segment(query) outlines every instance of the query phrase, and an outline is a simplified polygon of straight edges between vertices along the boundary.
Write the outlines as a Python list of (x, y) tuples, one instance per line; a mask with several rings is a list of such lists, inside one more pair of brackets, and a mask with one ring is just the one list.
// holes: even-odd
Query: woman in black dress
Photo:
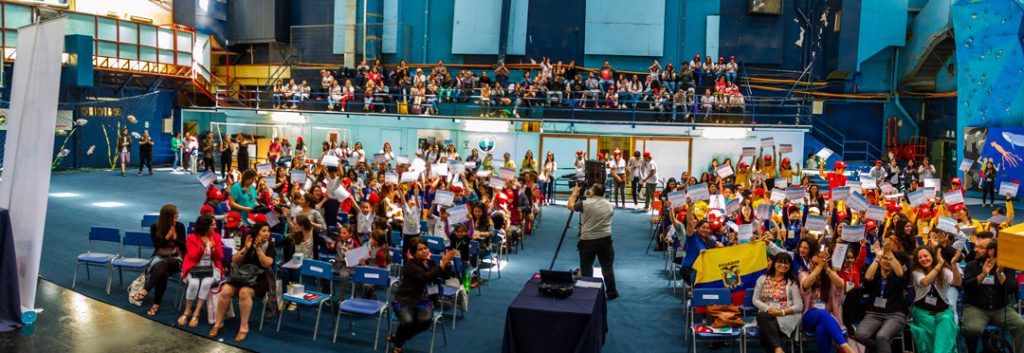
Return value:
[(237, 163), (238, 161), (237, 169), (240, 173), (250, 168), (249, 157), (249, 153), (248, 149), (250, 141), (240, 132), (236, 137), (236, 143), (238, 144), (237, 157)]
[(221, 173), (222, 178), (226, 178), (227, 173), (229, 173), (231, 167), (233, 155), (233, 149), (234, 149), (230, 135), (224, 134), (220, 149)]
[(402, 281), (396, 293), (392, 306), (399, 321), (396, 333), (386, 338), (394, 345), (393, 353), (401, 353), (405, 342), (417, 334), (424, 331), (430, 327), (433, 319), (434, 312), (432, 299), (427, 288), (430, 285), (435, 285), (440, 280), (458, 251), (454, 249), (445, 252), (439, 264), (430, 259), (431, 254), (424, 238), (411, 238), (409, 248), (413, 250), (413, 258), (404, 264)]
[(232, 298), (237, 295), (239, 299), (240, 313), (239, 317), (240, 323), (239, 331), (235, 337), (236, 342), (244, 341), (249, 331), (249, 317), (253, 307), (253, 298), (263, 298), (272, 289), (270, 284), (275, 282), (272, 267), (274, 262), (275, 246), (270, 236), (270, 226), (264, 222), (254, 224), (249, 234), (245, 234), (239, 241), (243, 244), (243, 248), (232, 256), (232, 263), (239, 269), (259, 269), (263, 272), (255, 275), (255, 285), (239, 282), (234, 276), (229, 276), (227, 282), (222, 285), (217, 308), (217, 319), (208, 336), (216, 337), (223, 326), (225, 314), (228, 306), (232, 304)]

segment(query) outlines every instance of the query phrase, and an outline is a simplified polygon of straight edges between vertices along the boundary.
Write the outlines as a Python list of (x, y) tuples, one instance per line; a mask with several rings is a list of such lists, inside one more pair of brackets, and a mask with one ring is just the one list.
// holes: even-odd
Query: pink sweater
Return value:
[[(834, 316), (841, 327), (844, 326), (842, 314), (842, 304), (845, 288), (845, 283), (832, 283), (832, 291), (830, 294), (828, 302), (825, 303), (825, 309)], [(819, 294), (817, 290), (801, 288), (801, 294), (804, 306), (803, 308), (805, 313), (811, 309), (815, 309), (814, 305), (819, 299)], [(799, 279), (802, 284), (809, 273), (802, 270), (799, 274)], [(819, 275), (828, 275), (823, 273)]]

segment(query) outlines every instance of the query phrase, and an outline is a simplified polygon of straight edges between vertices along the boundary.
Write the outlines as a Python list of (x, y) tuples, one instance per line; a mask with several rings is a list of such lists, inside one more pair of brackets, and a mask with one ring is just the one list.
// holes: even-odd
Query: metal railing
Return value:
[[(313, 112), (348, 112), (398, 114), (404, 115), (473, 116), (503, 118), (586, 120), (617, 122), (678, 122), (712, 124), (750, 124), (795, 125), (809, 121), (806, 107), (776, 98), (760, 97), (745, 97), (722, 104), (700, 104), (705, 96), (686, 97), (684, 101), (677, 102), (647, 94), (624, 94), (613, 96), (598, 92), (550, 92), (536, 96), (500, 95), (481, 97), (479, 88), (467, 93), (445, 90), (439, 93), (416, 97), (408, 93), (377, 92), (368, 96), (360, 91), (336, 101), (319, 87), (307, 93), (277, 93), (260, 89), (217, 91), (217, 107), (291, 110)], [(751, 114), (755, 107), (759, 113)], [(229, 97), (229, 93), (240, 98)]]

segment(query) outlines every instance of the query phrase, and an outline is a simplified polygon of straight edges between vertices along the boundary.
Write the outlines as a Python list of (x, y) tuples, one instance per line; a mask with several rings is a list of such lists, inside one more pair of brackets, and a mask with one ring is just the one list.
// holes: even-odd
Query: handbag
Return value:
[(130, 285), (128, 288), (128, 294), (129, 302), (134, 305), (138, 306), (142, 305), (143, 301), (135, 301), (133, 298), (144, 289), (147, 278), (145, 271), (138, 276)]
[(228, 283), (237, 286), (243, 286), (256, 287), (258, 276), (263, 274), (264, 270), (255, 264), (232, 264), (228, 279)]
[(737, 327), (741, 327), (745, 325), (744, 321), (741, 317), (739, 308), (734, 305), (707, 305), (707, 314), (715, 319), (712, 324), (712, 328)]

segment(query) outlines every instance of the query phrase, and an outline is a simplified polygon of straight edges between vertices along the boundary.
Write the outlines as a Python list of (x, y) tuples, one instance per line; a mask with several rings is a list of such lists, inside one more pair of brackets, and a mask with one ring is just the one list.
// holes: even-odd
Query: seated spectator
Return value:
[(709, 55), (704, 56), (704, 61), (701, 65), (703, 76), (709, 76), (714, 77), (716, 72), (717, 68), (713, 61), (713, 58)]
[[(610, 86), (614, 85), (613, 78), (615, 75), (615, 71), (611, 67), (608, 61), (605, 61), (602, 67), (599, 72), (600, 76), (600, 89), (603, 91), (607, 91)], [(618, 87), (621, 89), (623, 87)]]
[(694, 81), (694, 73), (691, 66), (689, 62), (683, 62), (682, 67), (676, 77), (677, 86), (680, 89), (685, 88), (683, 87), (692, 89), (695, 88)]
[(488, 106), (491, 104), (491, 97), (492, 93), (490, 85), (483, 85), (481, 89), (478, 104)]
[(588, 76), (586, 83), (586, 93), (581, 101), (581, 107), (586, 107), (586, 101), (590, 100), (594, 102), (594, 108), (596, 108), (600, 105), (604, 105), (601, 102), (600, 92), (602, 91), (600, 83), (596, 78), (596, 76), (592, 71)]
[(345, 86), (341, 88), (341, 96), (340, 100), (341, 104), (340, 105), (341, 111), (347, 111), (347, 102), (355, 99), (355, 94), (356, 90), (351, 81), (347, 79), (345, 82)]
[(431, 253), (425, 241), (420, 238), (413, 238), (410, 242), (410, 249), (413, 249), (413, 257), (404, 264), (402, 280), (395, 294), (395, 298), (391, 305), (399, 321), (397, 331), (392, 335), (388, 335), (386, 339), (394, 345), (394, 352), (401, 352), (406, 341), (429, 328), (433, 320), (434, 311), (432, 298), (428, 294), (427, 286), (434, 285), (440, 280), (458, 251), (452, 250), (445, 252), (439, 264), (430, 259)]
[[(335, 80), (333, 76), (326, 70), (321, 70), (320, 74), (321, 78), (321, 85), (319, 93), (324, 94), (329, 94), (331, 87), (335, 84)], [(321, 99), (318, 94), (317, 100)]]
[(831, 256), (825, 252), (814, 258), (810, 271), (801, 271), (798, 277), (801, 281), (802, 297), (804, 305), (803, 324), (803, 330), (815, 332), (819, 352), (828, 352), (834, 344), (840, 346), (844, 353), (855, 353), (843, 334), (842, 311), (841, 304), (844, 298), (845, 283), (832, 268), (830, 264)]
[(272, 108), (277, 109), (282, 105), (282, 101), (285, 94), (285, 90), (284, 86), (280, 80), (277, 80), (274, 85), (272, 92)]
[(159, 216), (155, 225), (150, 227), (151, 239), (153, 243), (153, 252), (148, 267), (148, 274), (144, 287), (133, 299), (139, 302), (143, 301), (148, 294), (155, 287), (153, 303), (146, 315), (153, 316), (158, 313), (163, 296), (166, 291), (167, 281), (171, 274), (179, 272), (181, 268), (182, 258), (187, 252), (186, 241), (187, 232), (184, 225), (178, 221), (178, 212), (177, 207), (171, 204), (167, 204), (160, 208)]
[(701, 60), (700, 54), (696, 54), (693, 60), (689, 61), (689, 67), (692, 71), (693, 79), (696, 80), (696, 85), (698, 86), (702, 85), (703, 77), (705, 73)]
[(227, 310), (232, 304), (232, 298), (238, 295), (240, 312), (239, 319), (239, 330), (234, 340), (238, 342), (244, 341), (249, 331), (249, 317), (253, 307), (253, 298), (262, 298), (271, 302), (277, 301), (266, 297), (269, 293), (274, 293), (275, 276), (272, 268), (274, 263), (275, 247), (270, 235), (270, 227), (266, 222), (255, 223), (250, 232), (237, 240), (242, 244), (241, 249), (232, 256), (232, 263), (254, 274), (254, 282), (239, 276), (230, 276), (220, 288), (219, 301), (217, 307), (216, 322), (209, 333), (209, 337), (216, 337), (223, 326)]
[(716, 81), (715, 83), (714, 90), (715, 88), (715, 93), (722, 93), (726, 92), (727, 84), (724, 77), (723, 76), (719, 76)]
[(635, 108), (637, 103), (640, 99), (643, 92), (643, 83), (639, 79), (637, 75), (633, 75), (630, 80), (627, 88), (619, 88), (622, 89), (626, 89), (628, 93), (627, 97), (629, 97), (627, 101), (631, 103), (631, 108)]
[(735, 56), (730, 56), (729, 63), (725, 67), (725, 76), (728, 82), (735, 83), (737, 79), (738, 66), (735, 59)]
[(759, 339), (762, 349), (767, 353), (784, 353), (781, 343), (783, 337), (792, 338), (800, 321), (800, 313), (804, 311), (799, 284), (791, 269), (793, 265), (792, 259), (788, 253), (778, 253), (771, 257), (771, 261), (765, 275), (758, 278), (754, 290), (752, 302), (758, 311), (756, 319)]
[(864, 294), (867, 300), (863, 302), (866, 313), (856, 331), (856, 340), (868, 347), (869, 351), (881, 353), (891, 353), (892, 349), (891, 342), (893, 338), (900, 336), (907, 323), (906, 315), (904, 311), (906, 307), (904, 291), (908, 284), (907, 277), (902, 265), (890, 249), (884, 249), (875, 243), (873, 251), (876, 255), (876, 261), (872, 262), (865, 274)]
[(676, 73), (673, 67), (672, 63), (668, 63), (665, 68), (665, 69), (661, 74), (659, 80), (665, 88), (667, 90), (671, 93), (676, 91)]
[[(333, 80), (330, 84), (328, 91), (329, 92), (328, 99), (328, 103), (327, 110), (334, 110), (335, 105), (339, 105), (340, 109), (340, 103), (343, 98), (343, 93), (342, 88), (339, 84), (337, 80)], [(340, 110), (344, 111), (344, 107)]]
[(282, 87), (283, 99), (289, 103), (284, 104), (287, 106), (290, 103), (293, 109), (297, 107), (295, 103), (297, 102), (295, 96), (296, 91), (298, 90), (298, 86), (293, 78), (288, 83)]
[(956, 303), (949, 299), (949, 288), (960, 285), (962, 280), (959, 269), (951, 269), (955, 264), (951, 266), (947, 264), (942, 255), (928, 246), (914, 249), (912, 264), (912, 279), (915, 291), (914, 303), (911, 309), (913, 321), (910, 325), (910, 330), (918, 350), (939, 353), (955, 352), (957, 343), (955, 339), (949, 339), (957, 336), (959, 329), (953, 312)]
[(719, 57), (717, 62), (714, 67), (715, 74), (716, 80), (725, 76), (726, 63), (724, 57)]
[(620, 106), (618, 101), (620, 96), (616, 92), (616, 86), (610, 86), (604, 99), (604, 108), (613, 109), (617, 109), (624, 108), (624, 106)]
[(967, 353), (977, 353), (978, 342), (987, 325), (999, 327), (1012, 333), (1014, 338), (1014, 347), (1024, 347), (1024, 320), (1012, 309), (1010, 299), (1016, 296), (1016, 278), (1014, 270), (1005, 268), (997, 264), (997, 244), (995, 239), (979, 239), (975, 245), (976, 258), (966, 266), (963, 281), (964, 298), (963, 321), (962, 325), (967, 343)]
[[(210, 288), (222, 278), (223, 272), (222, 262), (224, 254), (220, 236), (217, 232), (215, 221), (212, 215), (202, 215), (197, 219), (194, 232), (187, 237), (186, 244), (187, 250), (183, 259), (182, 274), (183, 281), (187, 283), (184, 312), (177, 321), (179, 326), (188, 325), (193, 328), (199, 325), (200, 313), (210, 292)], [(193, 303), (197, 304), (193, 311)]]
[(701, 101), (701, 110), (707, 115), (711, 113), (715, 105), (715, 96), (712, 94), (710, 89), (705, 89), (704, 95), (700, 97)]

